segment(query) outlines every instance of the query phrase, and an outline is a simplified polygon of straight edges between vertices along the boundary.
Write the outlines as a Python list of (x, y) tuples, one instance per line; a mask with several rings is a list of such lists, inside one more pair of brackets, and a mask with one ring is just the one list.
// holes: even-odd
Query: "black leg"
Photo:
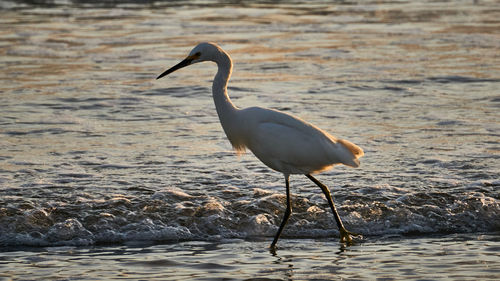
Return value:
[(332, 211), (336, 221), (339, 229), (344, 228), (343, 224), (337, 211), (335, 206), (330, 192), (328, 188), (328, 187), (323, 184), (318, 180), (312, 176), (308, 174), (307, 177), (317, 185), (320, 187), (324, 194), (327, 200)]
[(289, 183), (289, 175), (285, 175), (286, 189), (287, 206), (285, 211), (284, 216), (278, 231), (270, 247), (271, 247), (272, 251), (274, 248), (275, 250), (276, 244), (290, 216), (292, 211), (291, 202), (290, 192)]
[(308, 173), (306, 176), (317, 185), (320, 187), (324, 194), (328, 202), (338, 226), (340, 233), (341, 242), (352, 243), (352, 239), (351, 235), (357, 236), (357, 234), (351, 233), (350, 232), (346, 230), (336, 209), (330, 192), (328, 188), (328, 187), (323, 184), (318, 180)]

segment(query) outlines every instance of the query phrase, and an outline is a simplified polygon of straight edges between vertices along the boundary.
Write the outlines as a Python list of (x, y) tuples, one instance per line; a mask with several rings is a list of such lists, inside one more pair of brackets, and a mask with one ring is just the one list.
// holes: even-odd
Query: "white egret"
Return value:
[(337, 212), (328, 187), (317, 180), (311, 174), (318, 173), (329, 169), (336, 165), (341, 164), (356, 168), (360, 164), (358, 159), (364, 154), (362, 149), (349, 141), (337, 138), (315, 126), (297, 117), (275, 110), (258, 107), (239, 109), (232, 103), (227, 93), (227, 85), (232, 72), (232, 61), (229, 55), (214, 43), (201, 43), (194, 48), (186, 58), (157, 77), (159, 79), (179, 69), (195, 63), (210, 61), (217, 63), (218, 70), (213, 81), (212, 91), (216, 109), (222, 126), (227, 137), (236, 151), (241, 154), (248, 148), (256, 157), (269, 167), (284, 174), (285, 179), (287, 204), (283, 219), (271, 245), (271, 249), (275, 249), (277, 242), (292, 211), (289, 183), (289, 175), (294, 174), (303, 174), (320, 187), (326, 198), (332, 211), (340, 232), (340, 242), (351, 243), (353, 233), (346, 230)]

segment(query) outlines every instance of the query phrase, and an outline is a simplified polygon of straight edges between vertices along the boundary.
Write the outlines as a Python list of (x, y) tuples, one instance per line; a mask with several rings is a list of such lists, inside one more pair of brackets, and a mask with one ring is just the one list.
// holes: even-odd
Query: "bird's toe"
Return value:
[(340, 241), (341, 243), (345, 243), (349, 245), (352, 245), (353, 243), (353, 237), (362, 237), (362, 235), (348, 231), (344, 228), (343, 228), (341, 229), (340, 230)]

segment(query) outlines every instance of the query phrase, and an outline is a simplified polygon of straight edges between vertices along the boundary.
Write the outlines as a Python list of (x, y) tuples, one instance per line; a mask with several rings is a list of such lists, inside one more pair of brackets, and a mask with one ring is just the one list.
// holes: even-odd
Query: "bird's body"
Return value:
[(260, 160), (269, 167), (284, 174), (286, 182), (287, 194), (287, 209), (285, 216), (272, 245), (274, 247), (291, 212), (289, 189), (289, 174), (305, 174), (322, 189), (330, 204), (341, 233), (341, 240), (351, 241), (350, 233), (345, 230), (333, 204), (328, 188), (310, 175), (330, 169), (335, 165), (342, 164), (353, 167), (359, 167), (359, 157), (363, 156), (363, 150), (354, 144), (346, 140), (338, 139), (317, 127), (297, 117), (280, 111), (258, 107), (239, 109), (232, 103), (227, 93), (227, 86), (232, 70), (232, 62), (230, 56), (218, 46), (212, 43), (201, 43), (193, 49), (188, 57), (180, 63), (161, 74), (158, 79), (178, 69), (197, 62), (206, 61), (212, 61), (218, 64), (218, 70), (213, 82), (212, 91), (216, 109), (222, 126), (229, 140), (236, 151), (241, 153), (248, 149)]
[(317, 173), (328, 169), (338, 164), (342, 164), (355, 167), (359, 166), (359, 160), (355, 157), (360, 154), (361, 150), (348, 141), (337, 139), (319, 128), (296, 117), (279, 111), (257, 107), (238, 110), (236, 118), (230, 121), (241, 126), (227, 125), (235, 128), (224, 131), (236, 131), (235, 137), (227, 133), (228, 138), (237, 150), (247, 148), (260, 160), (269, 167), (284, 174), (306, 174)]

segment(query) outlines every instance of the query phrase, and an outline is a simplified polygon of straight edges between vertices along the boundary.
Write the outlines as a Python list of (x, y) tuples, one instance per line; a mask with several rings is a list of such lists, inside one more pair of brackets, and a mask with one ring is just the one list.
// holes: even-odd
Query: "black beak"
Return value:
[(188, 57), (176, 65), (167, 70), (158, 76), (156, 79), (159, 79), (177, 70), (187, 66), (190, 65), (193, 60), (193, 59)]

